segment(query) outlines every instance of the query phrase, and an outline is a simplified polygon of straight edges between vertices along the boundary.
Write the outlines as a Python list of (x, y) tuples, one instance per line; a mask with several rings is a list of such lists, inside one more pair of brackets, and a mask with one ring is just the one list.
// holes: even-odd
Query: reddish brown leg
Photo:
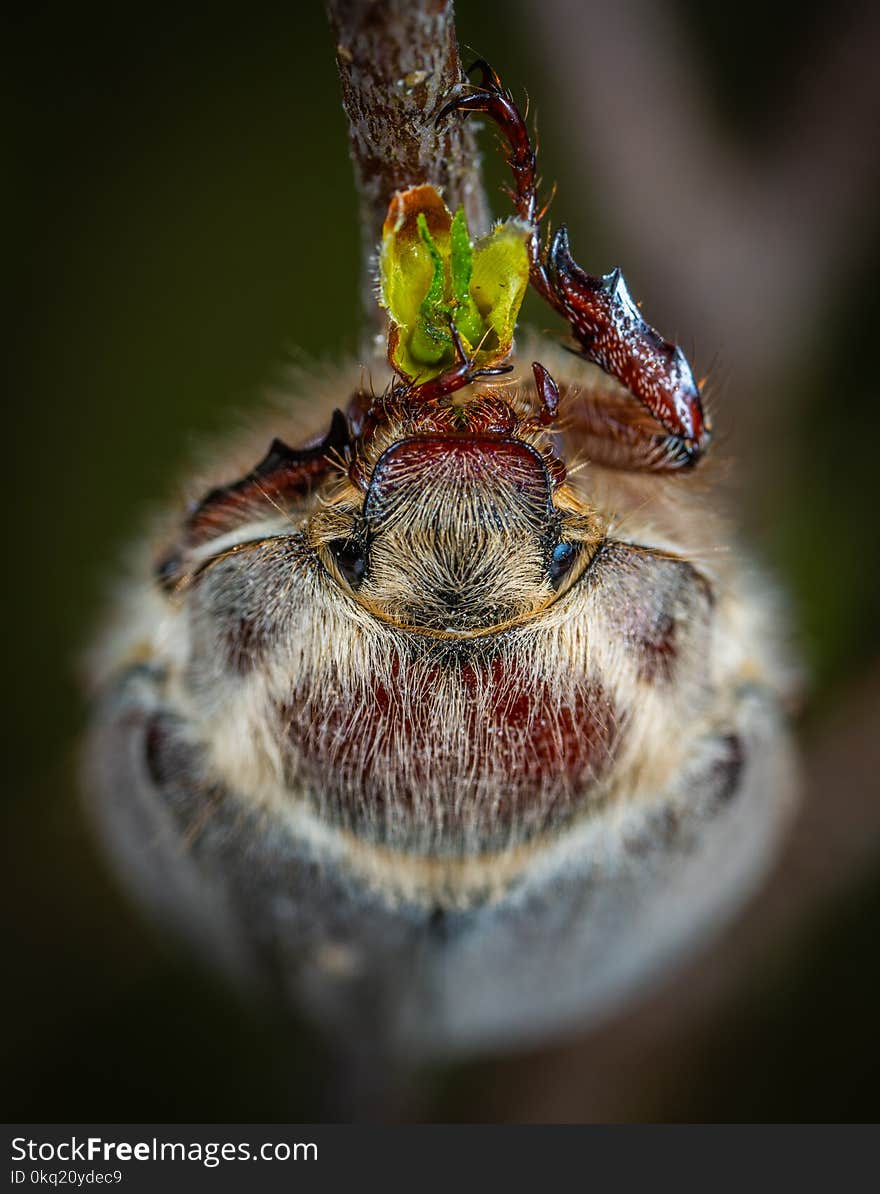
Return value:
[(383, 421), (383, 408), (389, 404), (414, 410), (429, 403), (441, 401), (479, 379), (507, 374), (513, 370), (512, 364), (480, 369), (474, 368), (473, 358), (468, 358), (462, 339), (454, 323), (450, 319), (450, 332), (456, 351), (456, 363), (439, 376), (423, 383), (407, 383), (395, 385), (385, 394), (377, 397), (361, 391), (353, 395), (346, 412), (353, 439), (368, 439), (377, 425)]
[[(417, 416), (429, 404), (438, 403), (481, 378), (504, 375), (514, 370), (512, 365), (475, 369), (473, 358), (468, 357), (462, 340), (454, 322), (450, 319), (450, 332), (456, 351), (456, 363), (439, 376), (423, 383), (411, 382), (395, 385), (384, 395), (374, 398), (361, 394), (355, 394), (348, 408), (348, 419), (354, 437), (363, 442), (371, 437), (376, 427), (384, 421), (389, 407)], [(359, 489), (366, 493), (367, 481), (362, 458), (355, 452), (348, 470), (349, 480)]]
[(644, 406), (676, 445), (674, 467), (694, 464), (705, 451), (709, 435), (696, 382), (681, 348), (663, 339), (642, 317), (618, 268), (599, 278), (587, 274), (575, 263), (569, 251), (567, 231), (563, 225), (553, 236), (547, 256), (547, 270), (555, 293), (557, 309), (565, 315), (585, 357), (620, 382)]
[(552, 292), (541, 260), (540, 221), (543, 212), (538, 210), (537, 187), (537, 161), (526, 126), (510, 92), (503, 88), (499, 76), (485, 60), (477, 60), (467, 72), (481, 71), (480, 85), (462, 83), (453, 89), (447, 102), (436, 117), (436, 123), (440, 123), (455, 111), (467, 116), (474, 112), (485, 113), (499, 129), (507, 147), (507, 161), (514, 178), (514, 189), (509, 192), (517, 214), (532, 230), (528, 245), (531, 267), (531, 282), (548, 301), (553, 303)]
[[(591, 462), (607, 467), (636, 471), (675, 471), (692, 463), (687, 446), (679, 437), (669, 435), (647, 409), (634, 403), (626, 393), (606, 390), (583, 391), (567, 396), (564, 408), (564, 428), (573, 438), (578, 449), (583, 449)], [(541, 423), (548, 425), (556, 421), (560, 398), (558, 386), (546, 368), (535, 361), (532, 366), (540, 404), (538, 417)]]
[(189, 547), (197, 546), (235, 527), (241, 520), (241, 512), (260, 502), (288, 502), (302, 498), (335, 469), (339, 468), (350, 446), (350, 434), (345, 414), (335, 409), (327, 434), (320, 441), (302, 449), (293, 449), (279, 439), (274, 439), (266, 455), (244, 478), (212, 490), (194, 507), (186, 522), (186, 542)]
[[(437, 117), (438, 121), (456, 110), (464, 115), (481, 111), (497, 124), (508, 147), (508, 160), (514, 179), (513, 201), (518, 216), (530, 224), (531, 283), (567, 321), (584, 357), (618, 380), (657, 422), (659, 438), (669, 440), (660, 453), (666, 462), (662, 467), (671, 469), (694, 465), (704, 452), (710, 438), (697, 385), (682, 350), (659, 335), (642, 317), (618, 269), (600, 277), (587, 274), (572, 260), (565, 226), (557, 230), (546, 252), (541, 249), (540, 223), (543, 212), (538, 209), (536, 160), (522, 116), (495, 72), (484, 61), (476, 64), (483, 74), (480, 85), (459, 84)], [(658, 467), (634, 463), (626, 467)]]
[(672, 472), (693, 466), (698, 456), (684, 439), (669, 434), (649, 412), (636, 406), (624, 395), (583, 391), (565, 407), (565, 425), (590, 461), (603, 466), (632, 471)]
[(450, 319), (450, 331), (456, 351), (456, 364), (437, 377), (423, 383), (417, 383), (395, 388), (392, 395), (398, 402), (402, 400), (408, 404), (417, 405), (439, 401), (464, 388), (480, 378), (499, 376), (513, 371), (513, 365), (496, 366), (490, 368), (476, 369), (472, 358), (468, 357), (459, 333), (453, 321)]

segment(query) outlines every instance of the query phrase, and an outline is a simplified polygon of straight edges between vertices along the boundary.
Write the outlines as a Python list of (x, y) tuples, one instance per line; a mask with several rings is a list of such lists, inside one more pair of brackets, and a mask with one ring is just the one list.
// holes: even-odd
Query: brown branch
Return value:
[(374, 259), (386, 210), (394, 191), (425, 182), (439, 188), (451, 208), (463, 203), (472, 232), (480, 233), (488, 229), (488, 211), (473, 132), (456, 121), (447, 121), (437, 130), (433, 121), (451, 87), (462, 77), (452, 0), (328, 0), (328, 12), (334, 37), (361, 211), (364, 306), (371, 332), (377, 330), (378, 311), (373, 288)]

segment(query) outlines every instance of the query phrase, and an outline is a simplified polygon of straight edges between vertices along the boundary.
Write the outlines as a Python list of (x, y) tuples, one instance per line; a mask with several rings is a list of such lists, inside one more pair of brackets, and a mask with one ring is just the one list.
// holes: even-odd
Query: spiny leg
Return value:
[(469, 69), (468, 74), (480, 70), (482, 77), (479, 85), (462, 82), (453, 89), (448, 100), (437, 115), (435, 123), (439, 123), (455, 112), (467, 116), (475, 112), (486, 114), (499, 129), (507, 148), (507, 162), (514, 179), (514, 189), (508, 192), (512, 200), (518, 217), (531, 228), (531, 234), (527, 246), (529, 253), (532, 283), (547, 301), (553, 303), (552, 292), (543, 266), (540, 239), (540, 221), (544, 213), (538, 209), (537, 159), (524, 121), (510, 92), (504, 88), (497, 73), (485, 60), (479, 59)]
[(586, 357), (622, 384), (647, 409), (677, 446), (678, 465), (693, 465), (705, 451), (709, 436), (698, 388), (689, 365), (680, 347), (665, 340), (643, 319), (618, 268), (599, 278), (586, 274), (570, 255), (567, 231), (564, 225), (553, 236), (547, 256), (547, 269), (556, 298), (557, 309), (565, 316)]
[(437, 377), (424, 382), (410, 381), (394, 384), (384, 394), (379, 396), (360, 390), (354, 394), (347, 408), (346, 413), (353, 440), (369, 439), (384, 417), (383, 412), (389, 405), (414, 411), (426, 404), (440, 401), (480, 379), (504, 375), (513, 371), (514, 365), (475, 368), (474, 356), (468, 356), (464, 343), (454, 321), (449, 319), (449, 329), (456, 355), (455, 363)]
[(478, 379), (499, 376), (509, 373), (513, 370), (513, 365), (505, 365), (486, 368), (475, 368), (473, 357), (469, 357), (454, 321), (450, 318), (449, 327), (456, 353), (456, 364), (437, 377), (422, 383), (409, 384), (395, 389), (393, 395), (397, 400), (402, 399), (408, 404), (422, 404), (439, 401), (466, 387)]
[(566, 406), (565, 425), (591, 462), (602, 466), (631, 471), (673, 472), (688, 468), (697, 462), (693, 452), (680, 437), (669, 435), (647, 409), (636, 406), (623, 391), (613, 394), (602, 388), (591, 390), (585, 388)]
[[(576, 436), (578, 445), (586, 450), (590, 461), (603, 466), (632, 471), (668, 472), (678, 470), (692, 463), (687, 448), (680, 438), (668, 435), (647, 409), (633, 403), (629, 395), (619, 388), (616, 393), (607, 387), (591, 391), (583, 389), (565, 406), (565, 428)], [(538, 421), (548, 427), (557, 421), (560, 402), (560, 388), (544, 365), (533, 361), (532, 368), (539, 402)]]
[[(565, 226), (558, 229), (546, 251), (542, 250), (540, 222), (544, 213), (538, 208), (536, 159), (522, 115), (495, 71), (482, 60), (473, 66), (483, 74), (479, 85), (459, 84), (436, 118), (440, 121), (456, 110), (465, 116), (481, 111), (496, 123), (508, 147), (508, 160), (514, 179), (513, 201), (518, 216), (529, 224), (530, 281), (540, 294), (567, 320), (583, 356), (620, 382), (651, 415), (670, 442), (663, 447), (664, 468), (680, 468), (696, 464), (708, 445), (709, 429), (703, 413), (699, 390), (683, 352), (648, 325), (630, 295), (619, 269), (600, 277), (587, 274), (572, 260)], [(631, 430), (638, 433), (640, 420), (634, 410)], [(618, 439), (618, 418), (609, 430), (612, 439)], [(597, 429), (601, 421), (601, 404), (594, 412)], [(657, 467), (634, 462), (620, 467)]]

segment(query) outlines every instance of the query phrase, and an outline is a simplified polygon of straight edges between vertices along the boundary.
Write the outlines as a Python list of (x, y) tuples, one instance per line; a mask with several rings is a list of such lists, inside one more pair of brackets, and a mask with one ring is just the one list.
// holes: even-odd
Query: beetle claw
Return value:
[[(518, 217), (531, 228), (528, 243), (531, 282), (536, 289), (567, 321), (582, 356), (616, 379), (658, 422), (668, 437), (668, 467), (684, 467), (700, 458), (709, 440), (698, 387), (679, 346), (663, 338), (643, 317), (618, 268), (598, 276), (587, 274), (572, 257), (566, 226), (558, 227), (542, 250), (540, 224), (547, 207), (538, 208), (536, 158), (522, 114), (492, 67), (483, 59), (477, 59), (467, 73), (479, 73), (479, 84), (459, 83), (439, 113), (438, 122), (456, 110), (464, 116), (482, 111), (495, 123), (505, 141), (514, 182), (512, 197)], [(536, 369), (535, 380), (544, 405), (542, 419), (555, 406), (551, 377)], [(444, 384), (447, 392), (457, 371), (456, 386), (466, 384), (467, 367), (461, 361)]]
[(496, 366), (474, 370), (469, 374), (472, 381), (480, 378), (498, 376), (508, 374), (514, 371), (514, 367), (511, 363), (506, 365)]
[(493, 91), (503, 95), (505, 91), (498, 74), (490, 64), (484, 58), (478, 58), (470, 65), (465, 72), (468, 76), (477, 71), (481, 73), (480, 85), (483, 89)]
[(489, 112), (496, 99), (495, 93), (487, 89), (481, 88), (471, 88), (466, 84), (459, 84), (453, 91), (466, 88), (448, 100), (441, 109), (435, 118), (435, 127), (442, 123), (451, 113), (458, 113), (465, 117), (474, 112)]

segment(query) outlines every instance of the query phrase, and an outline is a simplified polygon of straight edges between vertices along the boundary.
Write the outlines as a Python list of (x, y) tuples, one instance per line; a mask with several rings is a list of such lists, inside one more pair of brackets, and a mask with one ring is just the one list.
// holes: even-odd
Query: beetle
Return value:
[(435, 117), (439, 122), (483, 113), (500, 128), (514, 181), (509, 253), (521, 252), (525, 277), (567, 324), (575, 350), (532, 337), (513, 349), (469, 279), (476, 260), (455, 219), (423, 188), (393, 199), (386, 227), (391, 256), (405, 225), (428, 278), (418, 296), (420, 350), (435, 362), (426, 374), (401, 367), (405, 328), (391, 315), (388, 376), (375, 392), (350, 368), (311, 388), (307, 429), (297, 406), (257, 464), (233, 480), (240, 444), (217, 464), (217, 479), (170, 525), (158, 564), (141, 566), (95, 654), (96, 709), (88, 750), (88, 784), (113, 856), (142, 899), (233, 972), (262, 984), (351, 1046), (384, 1055), (449, 1056), (516, 1046), (591, 1021), (658, 976), (734, 911), (764, 872), (794, 799), (794, 763), (784, 720), (792, 673), (776, 640), (773, 592), (749, 567), (713, 506), (704, 463), (712, 430), (686, 356), (645, 322), (618, 270), (593, 277), (574, 262), (565, 226), (545, 238), (535, 156), (521, 112), (493, 69), (478, 62), (479, 83), (461, 82)]

